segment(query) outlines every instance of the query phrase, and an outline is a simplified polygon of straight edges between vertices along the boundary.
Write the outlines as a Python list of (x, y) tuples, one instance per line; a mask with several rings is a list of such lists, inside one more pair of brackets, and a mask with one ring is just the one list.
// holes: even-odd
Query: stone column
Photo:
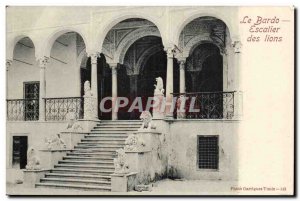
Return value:
[(39, 59), (40, 75), (40, 90), (39, 95), (40, 93), (39, 102), (39, 121), (45, 121), (45, 102), (44, 98), (46, 97), (46, 85), (45, 74), (45, 70), (46, 66), (49, 61), (49, 58), (45, 56)]
[(240, 41), (233, 41), (232, 44), (233, 52), (234, 52), (233, 56), (234, 74), (235, 77), (234, 78), (235, 82), (234, 87), (235, 90), (239, 90), (240, 88), (240, 76), (239, 67), (240, 63), (239, 59), (241, 51), (241, 47), (242, 45)]
[[(180, 94), (180, 105), (177, 106), (181, 107), (182, 106), (181, 104), (185, 104), (185, 101), (184, 103), (183, 99), (185, 96), (186, 91), (185, 76), (185, 66), (186, 58), (180, 58), (178, 59), (179, 63), (180, 76), (180, 80), (179, 91), (181, 95)], [(185, 118), (185, 112), (183, 111), (179, 111), (180, 108), (177, 108), (177, 117), (178, 119), (182, 119)]]
[(8, 74), (9, 68), (12, 64), (12, 60), (7, 59), (6, 62), (6, 98), (8, 98)]
[(91, 57), (91, 90), (95, 101), (97, 106), (96, 118), (98, 118), (98, 85), (97, 62), (97, 58), (101, 55), (97, 52), (90, 55)]
[(234, 96), (234, 117), (235, 119), (239, 119), (242, 117), (243, 105), (242, 106), (243, 100), (243, 96), (241, 91), (239, 90), (242, 88), (240, 80), (241, 75), (240, 74), (240, 58), (242, 45), (240, 41), (238, 40), (232, 42), (233, 53), (234, 73), (234, 81), (235, 79), (234, 86), (234, 90), (237, 91)]
[(170, 111), (173, 97), (172, 92), (173, 94), (173, 64), (174, 52), (172, 48), (168, 48), (166, 49), (167, 55), (167, 66), (166, 91), (166, 109), (165, 107), (166, 114), (166, 118), (171, 119), (173, 119), (173, 111)]
[(117, 96), (117, 63), (112, 63), (114, 64), (110, 64), (110, 66), (112, 70), (112, 120), (117, 120), (118, 118), (118, 112), (115, 111)]
[(185, 66), (186, 58), (182, 58), (180, 59), (179, 60), (180, 76), (180, 93), (185, 93), (186, 91), (185, 75)]

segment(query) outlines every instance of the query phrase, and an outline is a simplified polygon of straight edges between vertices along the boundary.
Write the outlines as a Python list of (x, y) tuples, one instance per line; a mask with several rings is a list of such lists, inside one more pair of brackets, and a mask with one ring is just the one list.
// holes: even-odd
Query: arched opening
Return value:
[[(165, 85), (166, 77), (166, 64), (167, 60), (165, 52), (164, 53), (162, 42), (160, 37), (152, 36), (148, 36), (141, 38), (132, 44), (126, 53), (124, 61), (124, 66), (126, 70), (126, 74), (121, 75), (126, 75), (127, 79), (127, 83), (122, 84), (127, 90), (121, 91), (122, 95), (130, 98), (132, 103), (136, 97), (141, 97), (143, 105), (143, 109), (144, 111), (147, 101), (148, 97), (152, 97), (154, 90), (155, 78), (160, 77), (162, 78)], [(130, 113), (126, 112), (126, 107), (123, 113), (121, 110), (119, 114), (120, 119), (138, 119), (139, 117), (140, 113), (137, 109)], [(125, 76), (120, 76), (121, 80)]]
[[(227, 26), (222, 20), (209, 16), (197, 18), (188, 23), (183, 29), (179, 38), (179, 46), (183, 51), (182, 55), (186, 58), (186, 68), (185, 72), (186, 80), (186, 95), (190, 98), (195, 97), (195, 108), (200, 111), (192, 113), (187, 112), (186, 117), (189, 118), (223, 118), (224, 114), (223, 108), (223, 102), (227, 102), (226, 93), (227, 85), (225, 81), (227, 80), (227, 61), (225, 52), (230, 43), (230, 38)], [(188, 100), (188, 106), (190, 103)]]
[(155, 24), (147, 20), (139, 18), (131, 18), (123, 21), (114, 26), (108, 33), (104, 41), (103, 48), (106, 52), (105, 56), (119, 63), (117, 78), (118, 88), (118, 97), (125, 97), (129, 98), (129, 106), (118, 111), (118, 119), (139, 119), (140, 113), (137, 109), (132, 112), (128, 112), (129, 107), (136, 97), (142, 97), (143, 109), (145, 109), (147, 98), (153, 96), (154, 90), (155, 78), (162, 77), (165, 85), (166, 79), (166, 64), (167, 60), (166, 53), (164, 52), (162, 40), (158, 29)]
[[(82, 90), (84, 82), (84, 79), (88, 77), (88, 73), (81, 73), (83, 68), (86, 69), (86, 59), (84, 56), (82, 60), (77, 59), (86, 52), (86, 45), (81, 35), (76, 32), (65, 32), (53, 40), (53, 44), (50, 50), (49, 64), (47, 66), (45, 74), (46, 79), (46, 97), (45, 102), (46, 106), (45, 117), (46, 121), (53, 120), (67, 120), (67, 113), (74, 112), (77, 119), (83, 117), (83, 111)], [(66, 82), (67, 79), (70, 82)]]
[(35, 47), (32, 40), (28, 37), (24, 37), (16, 42), (13, 53), (13, 60), (12, 64), (9, 68), (7, 75), (7, 86), (8, 90), (7, 97), (7, 108), (8, 120), (19, 121), (34, 121), (39, 119), (39, 67), (35, 57)]
[(187, 60), (187, 67), (186, 71), (187, 81), (187, 85), (186, 92), (219, 92), (223, 91), (223, 59), (217, 46), (211, 43), (205, 43), (197, 46), (193, 51), (191, 55)]

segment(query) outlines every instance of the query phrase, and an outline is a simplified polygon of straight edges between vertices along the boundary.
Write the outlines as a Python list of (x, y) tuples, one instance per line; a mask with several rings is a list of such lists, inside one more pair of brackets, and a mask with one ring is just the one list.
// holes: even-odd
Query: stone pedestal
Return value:
[(135, 172), (130, 172), (132, 173), (124, 174), (117, 174), (115, 173), (111, 175), (111, 191), (114, 192), (126, 192), (134, 190), (134, 188), (136, 184), (136, 177), (137, 173)]
[(39, 170), (25, 170), (23, 171), (24, 177), (24, 186), (28, 188), (34, 188), (36, 183), (37, 183), (41, 180), (40, 179), (44, 177), (46, 173), (48, 173), (51, 171), (48, 169), (43, 169)]
[(58, 150), (39, 150), (40, 163), (42, 168), (45, 169), (50, 169), (54, 168), (54, 165), (58, 163), (59, 160), (62, 160), (63, 156), (66, 156), (66, 153), (72, 150), (66, 149), (62, 149)]
[(127, 163), (129, 166), (129, 172), (137, 172), (136, 180), (137, 184), (148, 184), (152, 181), (154, 181), (155, 177), (165, 174), (162, 167), (162, 162), (159, 157), (162, 155), (161, 150), (160, 133), (150, 129), (140, 129), (137, 133), (133, 134), (135, 138), (135, 144), (126, 144), (124, 149), (126, 154)]

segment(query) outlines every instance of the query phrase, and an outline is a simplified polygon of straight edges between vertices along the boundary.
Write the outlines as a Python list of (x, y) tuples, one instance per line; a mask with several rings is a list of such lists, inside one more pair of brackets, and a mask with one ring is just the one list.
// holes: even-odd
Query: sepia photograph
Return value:
[(10, 196), (17, 195), (94, 195), (99, 196), (122, 195), (140, 196), (167, 195), (294, 195), (294, 22), (295, 10), (294, 6), (274, 7), (203, 6), (8, 6), (6, 8), (6, 96), (5, 100), (6, 136), (6, 194)]

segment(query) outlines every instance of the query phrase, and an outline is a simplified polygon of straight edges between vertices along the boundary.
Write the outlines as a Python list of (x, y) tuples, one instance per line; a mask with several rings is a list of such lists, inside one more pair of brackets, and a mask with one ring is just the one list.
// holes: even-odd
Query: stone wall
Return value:
[(7, 182), (15, 182), (15, 180), (19, 179), (23, 180), (23, 173), (21, 169), (12, 168), (12, 144), (13, 136), (28, 136), (28, 147), (33, 147), (37, 150), (45, 148), (45, 138), (57, 133), (59, 133), (64, 130), (67, 126), (67, 122), (7, 122), (6, 127), (6, 134), (7, 132), (6, 139), (6, 164)]
[[(170, 139), (169, 143), (170, 149), (168, 163), (168, 176), (171, 178), (197, 179), (212, 180), (238, 180), (238, 154), (239, 150), (238, 143), (238, 127), (239, 123), (238, 121), (224, 120), (178, 120), (170, 123)], [(199, 169), (197, 166), (197, 135), (217, 135), (219, 138), (219, 169), (215, 170)]]

